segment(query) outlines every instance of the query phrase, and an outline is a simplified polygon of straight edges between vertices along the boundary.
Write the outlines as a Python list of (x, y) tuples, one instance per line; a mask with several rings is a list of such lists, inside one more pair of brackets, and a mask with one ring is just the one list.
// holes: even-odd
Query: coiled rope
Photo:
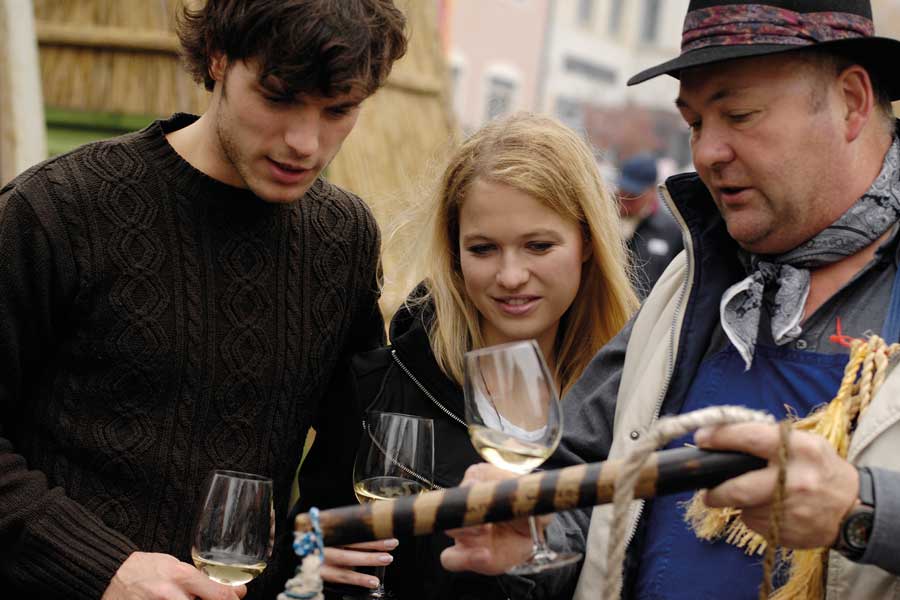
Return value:
[[(772, 600), (819, 599), (823, 597), (824, 571), (828, 548), (782, 552), (782, 560), (790, 566), (788, 581), (772, 595), (772, 579), (779, 543), (791, 430), (808, 431), (823, 436), (842, 458), (846, 458), (852, 432), (859, 417), (867, 408), (885, 380), (891, 358), (900, 355), (900, 344), (887, 345), (878, 335), (872, 335), (868, 340), (850, 339), (840, 335), (840, 326), (833, 340), (850, 347), (850, 357), (837, 395), (827, 404), (804, 418), (783, 421), (780, 426), (780, 446), (777, 458), (778, 476), (769, 523), (768, 539), (748, 528), (740, 519), (741, 510), (732, 508), (711, 509), (702, 504), (702, 494), (696, 493), (685, 515), (698, 537), (705, 539), (723, 538), (751, 554), (765, 553), (763, 580), (759, 598)], [(628, 509), (634, 498), (634, 490), (641, 467), (652, 453), (672, 440), (703, 427), (755, 421), (774, 423), (772, 416), (741, 407), (720, 406), (660, 419), (631, 449), (615, 482), (605, 585), (605, 599), (619, 600), (621, 596)]]

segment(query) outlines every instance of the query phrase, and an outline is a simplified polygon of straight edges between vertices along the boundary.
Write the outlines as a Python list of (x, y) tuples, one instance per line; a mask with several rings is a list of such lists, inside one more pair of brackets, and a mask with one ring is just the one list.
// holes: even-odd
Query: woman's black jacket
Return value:
[[(350, 371), (353, 375), (345, 380), (346, 398), (336, 398), (326, 407), (315, 442), (304, 462), (299, 475), (300, 500), (295, 511), (305, 511), (311, 506), (325, 508), (356, 503), (352, 488), (352, 467), (362, 428), (363, 412), (371, 410), (405, 413), (433, 419), (435, 436), (435, 483), (443, 488), (459, 485), (467, 467), (482, 460), (471, 444), (464, 420), (463, 390), (440, 370), (431, 351), (427, 335), (426, 321), (431, 318), (427, 306), (412, 310), (403, 307), (392, 319), (390, 331), (391, 346), (358, 355), (353, 359)], [(508, 598), (495, 578), (466, 573), (449, 573), (442, 568), (439, 558), (441, 551), (453, 542), (443, 534), (402, 539), (386, 575), (386, 585), (398, 600), (498, 600)], [(341, 599), (341, 593), (333, 593), (326, 598)]]

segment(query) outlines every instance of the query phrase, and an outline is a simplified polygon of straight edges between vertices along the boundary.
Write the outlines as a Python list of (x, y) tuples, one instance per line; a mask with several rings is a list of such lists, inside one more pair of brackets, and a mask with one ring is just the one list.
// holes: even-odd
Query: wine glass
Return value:
[[(363, 435), (357, 451), (353, 474), (354, 490), (359, 503), (366, 503), (421, 493), (433, 489), (434, 451), (434, 438), (433, 423), (431, 419), (395, 413), (381, 412), (370, 412), (365, 415)], [(379, 581), (378, 587), (368, 592), (367, 598), (390, 598), (383, 584), (385, 567), (377, 567), (375, 575)]]
[(271, 479), (257, 475), (225, 470), (215, 470), (207, 477), (203, 500), (195, 526), (191, 551), (193, 561), (196, 567), (212, 579), (225, 585), (236, 586), (247, 583), (262, 573), (272, 552), (274, 528), (274, 516)]
[[(526, 340), (470, 351), (465, 356), (465, 383), (464, 387), (466, 419), (473, 445), (485, 460), (500, 468), (520, 474), (529, 473), (543, 463), (556, 449), (562, 434), (562, 416), (555, 382), (535, 340)], [(532, 554), (526, 562), (512, 568), (508, 573), (518, 575), (526, 575), (576, 562), (582, 555), (575, 553), (557, 553), (550, 549), (539, 535), (534, 517), (528, 517), (533, 546)]]

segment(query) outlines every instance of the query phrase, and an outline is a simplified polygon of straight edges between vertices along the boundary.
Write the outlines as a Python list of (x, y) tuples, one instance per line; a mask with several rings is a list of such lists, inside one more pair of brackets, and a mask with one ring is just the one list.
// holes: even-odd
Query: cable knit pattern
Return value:
[[(200, 488), (211, 468), (227, 468), (266, 474), (274, 479), (279, 539), (288, 540), (287, 504), (290, 486), (306, 432), (323, 407), (341, 411), (341, 397), (327, 398), (335, 369), (353, 353), (381, 344), (383, 329), (377, 305), (378, 232), (371, 214), (359, 199), (319, 179), (297, 204), (275, 205), (206, 177), (183, 161), (165, 141), (164, 133), (187, 125), (194, 117), (178, 114), (143, 131), (85, 147), (32, 168), (0, 191), (0, 378), (0, 585), (10, 597), (98, 599), (121, 562), (135, 549), (169, 553), (189, 562), (191, 529)], [(279, 544), (269, 568), (250, 588), (249, 598), (272, 598), (290, 574), (289, 547)]]

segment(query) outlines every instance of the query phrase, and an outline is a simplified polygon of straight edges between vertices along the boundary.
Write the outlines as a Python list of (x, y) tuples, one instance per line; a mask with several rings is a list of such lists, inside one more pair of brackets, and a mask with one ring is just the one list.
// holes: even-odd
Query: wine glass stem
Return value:
[(375, 568), (375, 576), (379, 582), (377, 587), (371, 591), (369, 597), (372, 598), (386, 598), (386, 591), (384, 585), (384, 579), (386, 570), (386, 566), (379, 566)]
[(528, 520), (532, 539), (533, 548), (532, 549), (532, 559), (537, 558), (542, 558), (552, 554), (552, 552), (539, 534), (535, 517), (531, 516)]

